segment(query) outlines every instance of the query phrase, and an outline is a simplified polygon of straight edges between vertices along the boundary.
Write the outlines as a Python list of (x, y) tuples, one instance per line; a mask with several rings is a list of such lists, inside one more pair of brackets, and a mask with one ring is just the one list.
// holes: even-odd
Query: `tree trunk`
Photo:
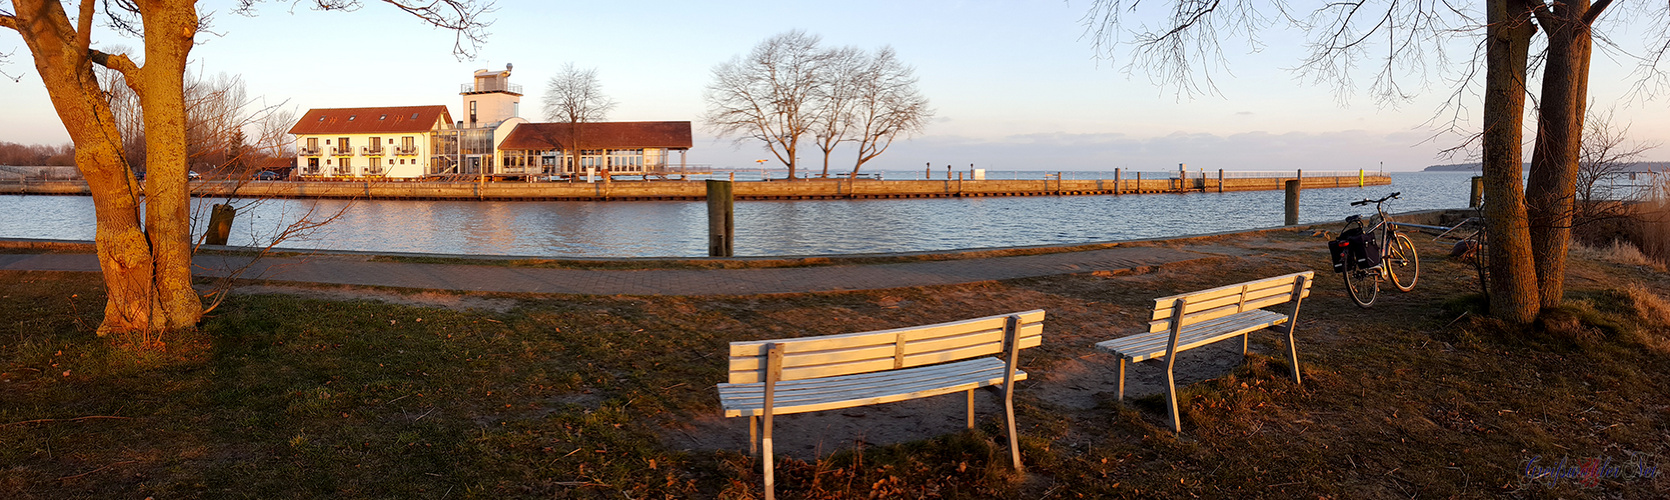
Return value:
[(88, 52), (80, 41), (59, 1), (18, 0), (13, 2), (17, 23), (15, 27), (26, 43), (56, 111), (74, 143), (77, 166), (88, 184), (95, 206), (96, 229), (95, 242), (100, 265), (108, 291), (104, 319), (98, 332), (148, 330), (154, 307), (151, 283), (152, 260), (147, 237), (139, 224), (140, 202), (133, 175), (122, 158), (121, 139), (108, 104), (102, 97)]
[(1526, 203), (1541, 306), (1546, 308), (1559, 306), (1563, 299), (1563, 285), (1575, 206), (1575, 194), (1584, 125), (1588, 71), (1592, 42), (1588, 25), (1581, 20), (1591, 4), (1586, 0), (1572, 0), (1568, 3), (1556, 3), (1552, 9), (1538, 14), (1539, 23), (1547, 34), (1549, 41), (1538, 114), (1538, 128), (1526, 192)]
[(1522, 120), (1524, 108), (1526, 66), (1530, 40), (1536, 29), (1530, 24), (1530, 12), (1520, 0), (1487, 0), (1487, 65), (1483, 141), (1483, 173), (1485, 185), (1486, 224), (1490, 237), (1490, 314), (1506, 321), (1523, 324), (1533, 320), (1540, 310), (1521, 177)]
[(187, 183), (188, 163), (183, 75), (198, 23), (194, 2), (174, 0), (152, 0), (140, 3), (144, 24), (145, 64), (129, 82), (140, 99), (146, 133), (147, 164), (145, 226), (150, 238), (155, 269), (154, 278), (161, 314), (159, 327), (171, 329), (193, 328), (202, 314), (202, 301), (191, 286), (190, 194)]

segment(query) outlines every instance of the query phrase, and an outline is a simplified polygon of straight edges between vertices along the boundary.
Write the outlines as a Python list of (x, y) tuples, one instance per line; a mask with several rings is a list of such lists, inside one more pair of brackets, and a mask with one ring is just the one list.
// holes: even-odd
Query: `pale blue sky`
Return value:
[[(1219, 73), (1220, 95), (1178, 99), (1170, 88), (1155, 85), (1145, 74), (1124, 74), (1124, 52), (1115, 61), (1098, 60), (1080, 22), (1089, 2), (1052, 0), (884, 1), (809, 2), (780, 0), (711, 2), (555, 2), (501, 1), (487, 42), (475, 60), (459, 62), (450, 53), (453, 36), (374, 2), (353, 13), (322, 13), (265, 3), (257, 18), (227, 14), (226, 2), (204, 1), (204, 10), (217, 10), (211, 30), (224, 36), (203, 36), (192, 57), (205, 71), (242, 74), (251, 93), (302, 108), (445, 104), (458, 114), (458, 89), (476, 69), (500, 69), (514, 62), (513, 82), (525, 86), (522, 116), (537, 120), (543, 83), (566, 62), (596, 69), (607, 93), (620, 103), (611, 120), (699, 120), (711, 67), (745, 52), (763, 38), (794, 28), (822, 36), (828, 45), (891, 46), (913, 66), (939, 115), (924, 134), (900, 143), (865, 169), (920, 169), (926, 162), (997, 169), (1086, 170), (1125, 168), (1167, 170), (1188, 162), (1190, 169), (1268, 170), (1273, 169), (1351, 170), (1360, 169), (1414, 170), (1443, 161), (1436, 154), (1459, 139), (1435, 134), (1426, 124), (1448, 93), (1444, 88), (1425, 89), (1420, 97), (1390, 110), (1360, 95), (1342, 104), (1329, 86), (1308, 85), (1284, 69), (1298, 64), (1299, 34), (1268, 32), (1258, 53), (1227, 45), (1230, 73)], [(24, 77), (20, 83), (0, 82), (0, 141), (50, 144), (68, 140), (15, 33), (0, 34), (0, 51), (18, 50), (3, 71)], [(1596, 57), (1591, 95), (1599, 107), (1616, 107), (1617, 121), (1631, 123), (1633, 138), (1670, 143), (1670, 106), (1666, 100), (1623, 102), (1632, 61)], [(740, 166), (766, 156), (757, 145), (714, 140), (699, 124), (690, 162)], [(138, 41), (103, 33), (94, 44), (138, 46)], [(814, 167), (822, 161), (817, 153), (801, 153), (802, 163)], [(850, 169), (850, 153), (838, 152), (833, 165)], [(1628, 31), (1618, 42), (1638, 47)], [(1670, 158), (1670, 150), (1658, 150), (1650, 158)]]

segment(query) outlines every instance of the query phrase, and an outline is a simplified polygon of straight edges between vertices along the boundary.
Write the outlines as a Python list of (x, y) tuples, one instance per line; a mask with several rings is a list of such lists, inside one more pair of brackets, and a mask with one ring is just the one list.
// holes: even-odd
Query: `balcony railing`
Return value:
[(396, 147), (392, 148), (395, 155), (400, 156), (414, 156), (418, 154), (415, 146), (410, 147)]
[(298, 149), (298, 156), (320, 156), (321, 150), (317, 147), (313, 147), (311, 148), (305, 147)]
[(331, 156), (354, 156), (353, 151), (351, 147), (345, 150), (337, 147), (331, 147)]
[(522, 94), (522, 86), (518, 84), (509, 84), (501, 82), (489, 81), (483, 81), (479, 85), (474, 83), (461, 84), (461, 93), (473, 93), (503, 91), (518, 94)]
[(359, 149), (362, 156), (382, 156), (385, 150), (380, 146), (373, 147), (363, 146)]

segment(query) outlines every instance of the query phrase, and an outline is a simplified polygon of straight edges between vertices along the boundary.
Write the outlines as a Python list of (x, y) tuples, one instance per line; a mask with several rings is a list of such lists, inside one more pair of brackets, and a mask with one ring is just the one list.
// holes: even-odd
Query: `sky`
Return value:
[[(1301, 33), (1266, 31), (1257, 45), (1226, 43), (1224, 67), (1216, 70), (1217, 95), (1183, 96), (1145, 73), (1125, 71), (1129, 52), (1097, 53), (1082, 21), (1091, 4), (1083, 0), (850, 1), (662, 1), (558, 2), (501, 0), (491, 15), (490, 35), (473, 59), (460, 61), (452, 53), (453, 35), (374, 1), (355, 12), (317, 12), (285, 2), (262, 3), (255, 18), (230, 13), (230, 1), (200, 1), (211, 22), (191, 55), (196, 71), (242, 75), (250, 94), (301, 111), (314, 108), (445, 104), (460, 116), (459, 87), (477, 70), (515, 66), (510, 82), (524, 86), (522, 117), (541, 122), (540, 101), (546, 81), (566, 63), (596, 69), (605, 93), (619, 103), (608, 118), (617, 121), (693, 121), (696, 135), (689, 162), (741, 168), (768, 157), (759, 144), (714, 137), (700, 121), (713, 67), (743, 54), (767, 37), (796, 28), (820, 36), (828, 46), (893, 47), (902, 61), (912, 65), (937, 115), (923, 132), (896, 144), (864, 170), (910, 170), (951, 165), (999, 170), (1172, 170), (1185, 163), (1190, 170), (1418, 170), (1428, 165), (1469, 161), (1439, 154), (1463, 139), (1433, 124), (1451, 90), (1445, 81), (1410, 86), (1416, 97), (1392, 106), (1381, 106), (1363, 92), (1341, 96), (1332, 86), (1301, 79), (1291, 71), (1303, 57)], [(18, 81), (0, 81), (0, 141), (23, 143), (68, 142), (19, 36), (0, 29), (0, 71)], [(1594, 60), (1590, 95), (1596, 109), (1612, 109), (1615, 124), (1629, 125), (1632, 140), (1670, 144), (1670, 95), (1647, 101), (1629, 93), (1634, 61), (1625, 53), (1600, 51)], [(1622, 48), (1638, 47), (1644, 23), (1603, 25)], [(103, 31), (93, 37), (97, 47), (140, 46), (138, 40)], [(1481, 97), (1467, 96), (1462, 127), (1477, 129)], [(831, 160), (833, 172), (851, 169), (853, 152), (839, 149)], [(810, 147), (799, 156), (804, 168), (821, 168), (821, 153)], [(1158, 22), (1151, 12), (1136, 11), (1131, 22)], [(1670, 159), (1670, 149), (1658, 148), (1646, 160)], [(1611, 16), (1601, 22), (1621, 23), (1630, 16)]]

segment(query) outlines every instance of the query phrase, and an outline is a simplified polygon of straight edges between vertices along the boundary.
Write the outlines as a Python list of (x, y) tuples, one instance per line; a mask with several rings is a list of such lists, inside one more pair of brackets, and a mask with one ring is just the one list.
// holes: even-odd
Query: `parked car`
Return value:
[(188, 170), (187, 175), (189, 180), (195, 180), (201, 177), (198, 173), (194, 171)]
[(281, 176), (277, 172), (264, 170), (255, 173), (252, 177), (256, 180), (269, 181), (281, 180)]

